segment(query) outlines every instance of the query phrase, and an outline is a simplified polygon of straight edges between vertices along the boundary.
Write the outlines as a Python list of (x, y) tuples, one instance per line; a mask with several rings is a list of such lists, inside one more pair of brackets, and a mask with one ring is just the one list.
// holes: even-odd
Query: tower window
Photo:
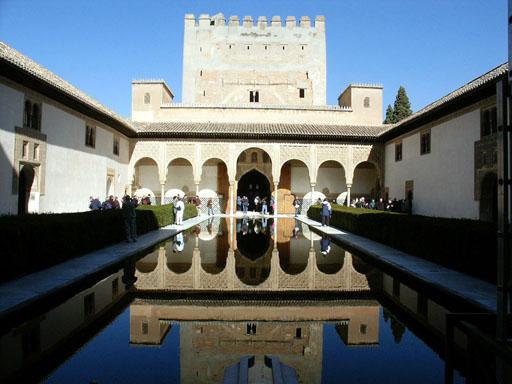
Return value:
[(200, 72), (200, 76), (202, 77), (203, 73), (202, 69)]
[(144, 104), (150, 104), (151, 100), (151, 96), (150, 93), (146, 92), (144, 95)]
[(203, 96), (206, 96), (206, 92), (207, 91), (203, 90)]
[(256, 335), (256, 324), (254, 323), (247, 323), (246, 326), (246, 334), (249, 335)]
[(365, 108), (369, 108), (370, 106), (370, 99), (369, 97), (365, 97), (363, 103)]
[(305, 96), (305, 89), (301, 88), (300, 90), (299, 88), (299, 98), (304, 98)]
[(258, 103), (259, 101), (259, 91), (250, 91), (249, 98), (249, 102), (252, 103)]
[(306, 79), (309, 79), (309, 72), (306, 72)]
[(300, 328), (296, 328), (295, 338), (300, 339), (302, 338), (302, 329)]

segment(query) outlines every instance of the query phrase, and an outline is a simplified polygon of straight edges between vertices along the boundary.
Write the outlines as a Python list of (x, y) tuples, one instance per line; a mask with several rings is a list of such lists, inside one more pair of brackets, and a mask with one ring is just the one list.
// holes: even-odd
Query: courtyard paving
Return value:
[(341, 245), (345, 245), (366, 255), (371, 259), (383, 262), (393, 269), (404, 273), (436, 289), (441, 290), (467, 301), (479, 307), (485, 311), (496, 312), (496, 286), (492, 284), (414, 256), (405, 253), (372, 240), (329, 226), (322, 227), (320, 222), (309, 219), (306, 215), (300, 215), (299, 220), (338, 241)]

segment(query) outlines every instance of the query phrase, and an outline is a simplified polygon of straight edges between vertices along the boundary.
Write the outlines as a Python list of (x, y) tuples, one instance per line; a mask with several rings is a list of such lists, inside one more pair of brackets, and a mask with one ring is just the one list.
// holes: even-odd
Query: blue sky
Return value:
[(413, 110), (417, 110), (507, 60), (507, 1), (502, 0), (278, 0), (241, 1), (196, 0), (148, 1), (126, 0), (0, 0), (0, 39), (51, 70), (123, 116), (130, 116), (131, 94), (131, 80), (137, 78), (164, 78), (175, 93), (177, 102), (181, 100), (183, 21), (184, 13), (223, 13), (227, 16), (291, 15), (326, 16), (327, 52), (327, 104), (336, 104), (338, 94), (351, 82), (380, 83), (384, 85), (384, 106), (393, 102), (399, 85), (405, 86), (412, 104)]

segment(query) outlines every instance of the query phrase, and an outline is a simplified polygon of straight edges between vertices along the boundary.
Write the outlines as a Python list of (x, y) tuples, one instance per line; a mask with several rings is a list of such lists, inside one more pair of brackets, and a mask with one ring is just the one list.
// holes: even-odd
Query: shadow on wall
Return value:
[(2, 181), (0, 189), (0, 212), (11, 214), (17, 214), (17, 208), (18, 197), (17, 193), (13, 193), (13, 184), (15, 169), (12, 164), (5, 152), (3, 145), (0, 145), (0, 174), (2, 178)]

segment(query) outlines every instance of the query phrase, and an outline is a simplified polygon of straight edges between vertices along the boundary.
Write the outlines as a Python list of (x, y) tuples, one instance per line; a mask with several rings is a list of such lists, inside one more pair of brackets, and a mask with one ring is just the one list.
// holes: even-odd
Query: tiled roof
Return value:
[(439, 108), (444, 106), (449, 103), (489, 83), (494, 81), (501, 76), (505, 75), (507, 73), (508, 63), (504, 63), (481, 76), (469, 82), (463, 86), (423, 108), (410, 116), (395, 124), (386, 126), (389, 127), (380, 134), (381, 136), (389, 133), (397, 129)]
[(191, 122), (166, 122), (140, 123), (134, 122), (139, 137), (157, 136), (168, 137), (187, 137), (202, 138), (213, 137), (236, 138), (249, 138), (272, 139), (276, 138), (293, 139), (312, 139), (319, 140), (326, 139), (335, 140), (352, 139), (369, 140), (376, 139), (381, 132), (387, 128), (387, 126), (365, 126), (343, 125), (303, 124), (257, 123), (217, 123), (207, 122), (203, 123)]
[(0, 41), (0, 59), (5, 61), (30, 75), (35, 77), (44, 82), (52, 86), (59, 91), (75, 99), (102, 114), (107, 116), (123, 126), (126, 129), (133, 131), (131, 124), (122, 117), (86, 94), (63, 79), (13, 48)]

